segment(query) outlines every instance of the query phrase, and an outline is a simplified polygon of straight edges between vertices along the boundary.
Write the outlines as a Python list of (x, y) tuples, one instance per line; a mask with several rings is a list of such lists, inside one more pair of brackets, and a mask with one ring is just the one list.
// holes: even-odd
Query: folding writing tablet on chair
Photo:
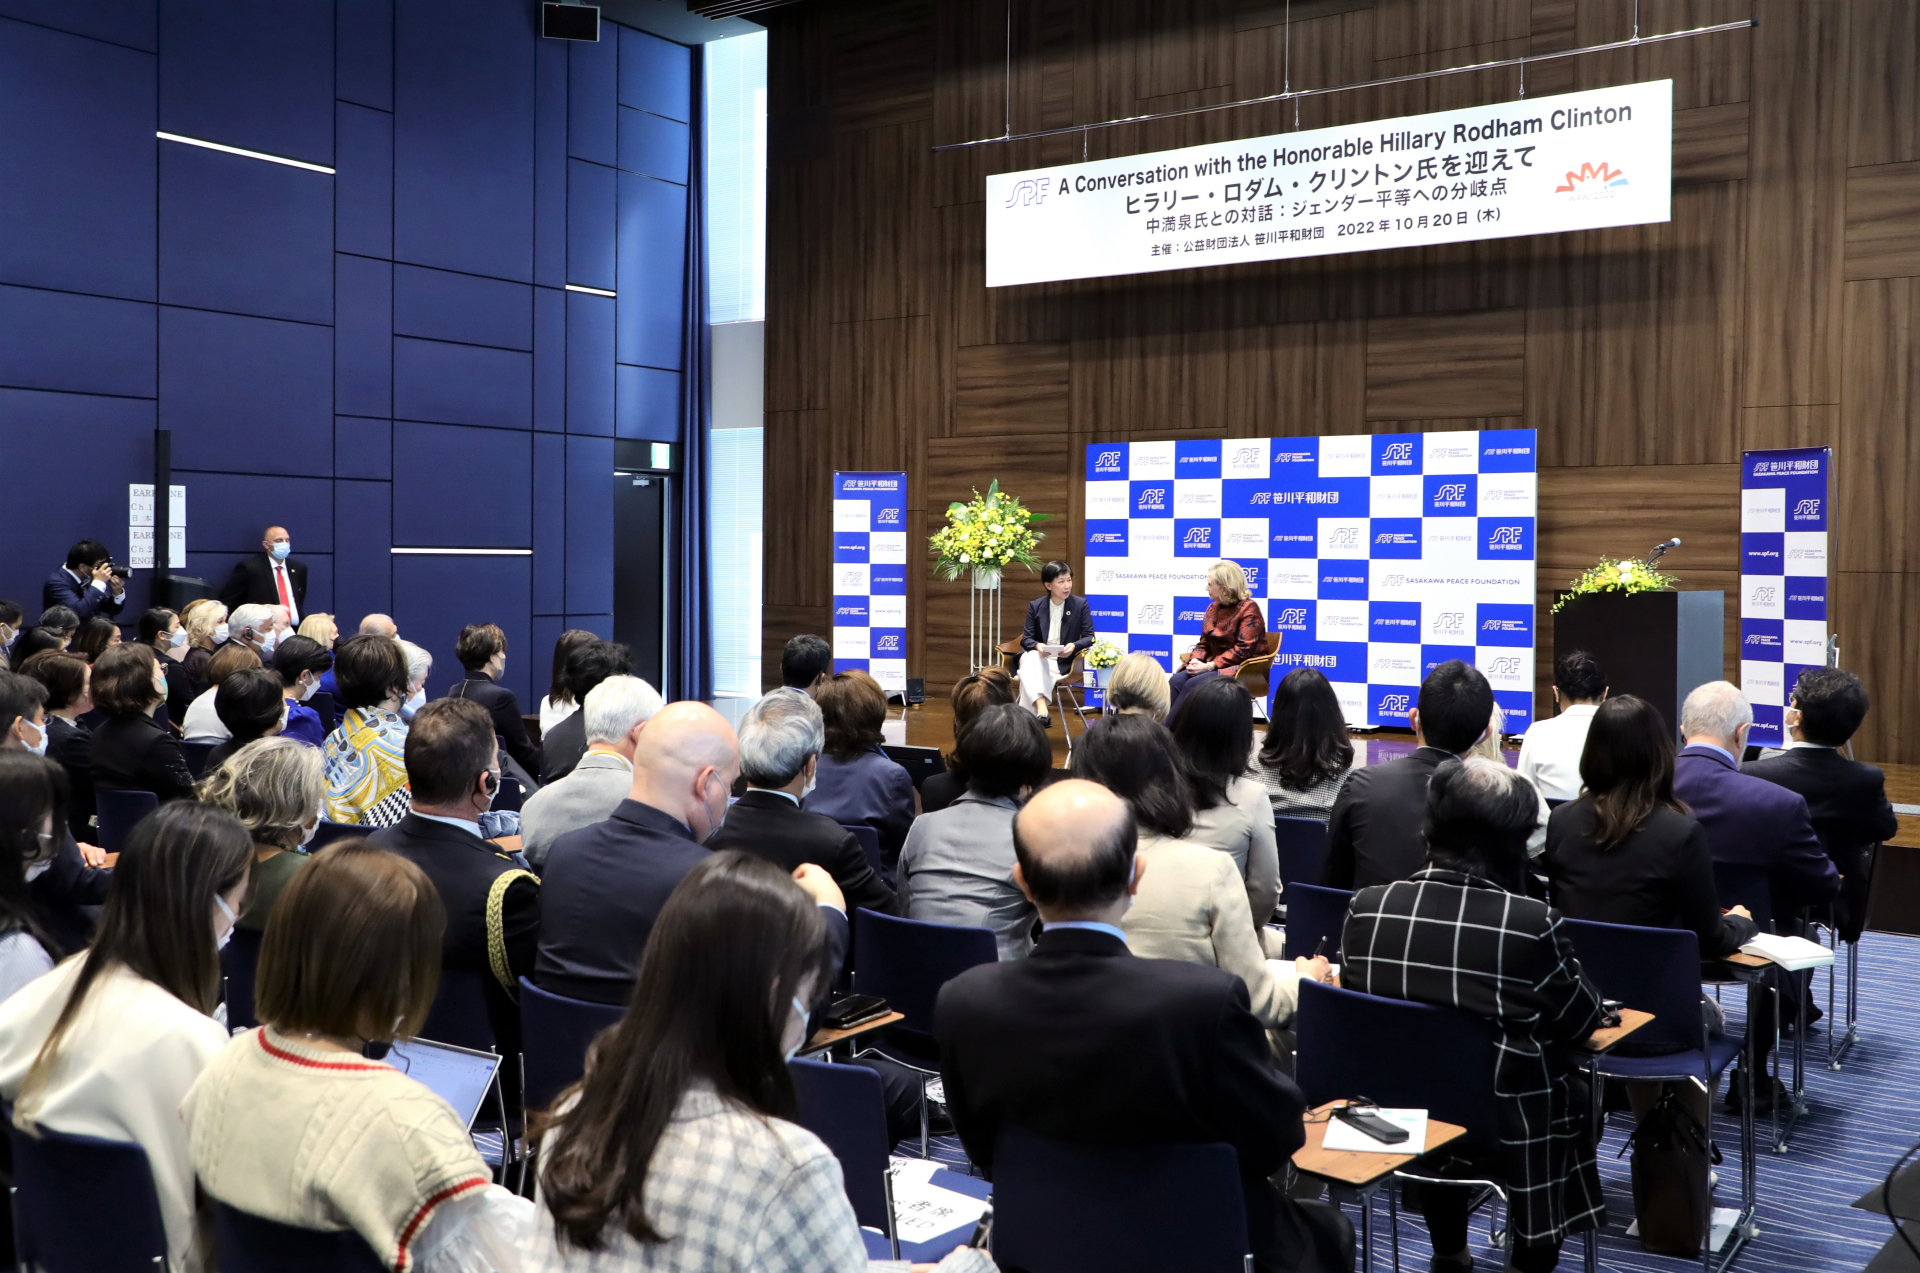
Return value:
[(446, 1100), (470, 1132), (486, 1095), (493, 1087), (502, 1059), (499, 1055), (421, 1039), (393, 1043), (385, 1059), (386, 1063), (415, 1079)]

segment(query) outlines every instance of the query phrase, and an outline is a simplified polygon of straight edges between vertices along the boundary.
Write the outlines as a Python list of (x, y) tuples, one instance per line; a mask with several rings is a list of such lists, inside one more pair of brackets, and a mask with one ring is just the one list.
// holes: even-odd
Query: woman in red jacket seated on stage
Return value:
[(1248, 594), (1248, 584), (1242, 568), (1232, 560), (1216, 561), (1208, 572), (1209, 605), (1205, 613), (1200, 641), (1183, 659), (1183, 666), (1174, 672), (1169, 683), (1173, 709), (1177, 710), (1184, 692), (1197, 681), (1222, 673), (1229, 674), (1246, 660), (1265, 652), (1266, 625), (1261, 607)]

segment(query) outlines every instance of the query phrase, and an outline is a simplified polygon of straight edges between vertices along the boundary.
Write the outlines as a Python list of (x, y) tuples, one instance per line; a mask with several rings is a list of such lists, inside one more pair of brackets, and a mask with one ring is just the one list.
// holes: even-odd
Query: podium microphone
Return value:
[(1673, 537), (1661, 544), (1656, 546), (1644, 561), (1650, 569), (1669, 549), (1681, 546), (1682, 540), (1678, 537)]

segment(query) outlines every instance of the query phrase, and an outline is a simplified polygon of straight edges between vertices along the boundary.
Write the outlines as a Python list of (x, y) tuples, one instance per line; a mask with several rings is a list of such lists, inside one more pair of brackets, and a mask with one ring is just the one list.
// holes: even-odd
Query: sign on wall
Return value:
[(835, 472), (833, 482), (833, 605), (832, 638), (835, 671), (865, 670), (886, 690), (904, 693), (906, 686), (906, 474), (897, 472)]
[(1755, 713), (1749, 741), (1759, 746), (1783, 743), (1783, 708), (1801, 671), (1827, 664), (1828, 551), (1831, 463), (1830, 447), (1743, 452), (1741, 532), (1741, 685)]
[(986, 283), (991, 287), (1669, 221), (1673, 81), (1665, 80), (991, 176), (986, 183)]
[[(128, 567), (136, 569), (155, 569), (154, 533), (156, 518), (155, 486), (151, 483), (130, 483), (129, 491)], [(169, 570), (185, 569), (186, 505), (186, 487), (173, 483), (170, 487), (169, 514)]]
[(1476, 664), (1493, 686), (1508, 732), (1521, 733), (1534, 718), (1536, 448), (1534, 430), (1500, 431), (1090, 445), (1086, 455), (1085, 587), (1097, 632), (1129, 651), (1146, 651), (1168, 667), (1197, 642), (1207, 606), (1207, 568), (1223, 556), (1240, 564), (1280, 643), (1271, 681), (1298, 667), (1316, 667), (1331, 681), (1350, 724), (1402, 726), (1431, 667), (1454, 658)]

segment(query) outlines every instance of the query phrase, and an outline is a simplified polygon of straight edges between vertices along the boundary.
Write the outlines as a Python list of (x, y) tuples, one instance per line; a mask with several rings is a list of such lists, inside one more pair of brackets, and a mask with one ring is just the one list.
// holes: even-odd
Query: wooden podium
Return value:
[(1573, 597), (1554, 618), (1554, 658), (1580, 648), (1595, 656), (1607, 674), (1610, 695), (1632, 694), (1652, 703), (1677, 735), (1682, 702), (1693, 687), (1724, 678), (1724, 592), (1701, 590), (1623, 594), (1601, 593)]

